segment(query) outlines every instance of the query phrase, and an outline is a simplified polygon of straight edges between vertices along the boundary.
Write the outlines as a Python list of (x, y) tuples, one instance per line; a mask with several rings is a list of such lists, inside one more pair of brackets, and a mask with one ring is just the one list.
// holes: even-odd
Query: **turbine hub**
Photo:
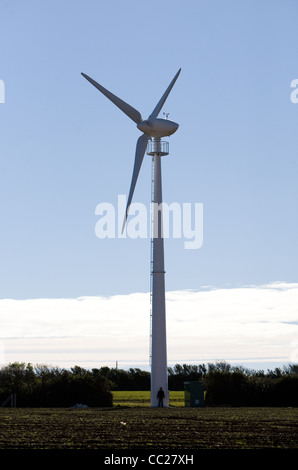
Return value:
[(151, 124), (149, 120), (147, 120), (143, 121), (137, 125), (137, 128), (143, 132), (151, 137), (158, 137), (158, 138), (172, 135), (175, 131), (176, 132), (179, 126), (178, 124), (172, 121), (164, 119), (155, 119)]

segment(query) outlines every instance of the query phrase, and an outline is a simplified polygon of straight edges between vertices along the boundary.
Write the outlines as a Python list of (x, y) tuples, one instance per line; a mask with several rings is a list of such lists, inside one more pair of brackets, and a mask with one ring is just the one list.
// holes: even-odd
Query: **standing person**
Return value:
[(165, 397), (165, 394), (161, 386), (160, 389), (157, 394), (158, 402), (158, 407), (163, 407), (163, 401)]

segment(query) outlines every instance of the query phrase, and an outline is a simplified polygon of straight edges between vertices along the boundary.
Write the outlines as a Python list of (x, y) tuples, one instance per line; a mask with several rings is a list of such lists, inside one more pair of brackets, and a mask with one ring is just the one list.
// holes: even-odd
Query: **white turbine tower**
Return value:
[(152, 307), (151, 330), (151, 407), (158, 406), (157, 393), (161, 386), (165, 393), (164, 406), (168, 406), (169, 397), (168, 390), (167, 363), (166, 328), (165, 291), (164, 250), (162, 228), (162, 205), (161, 156), (169, 154), (167, 142), (160, 141), (162, 137), (171, 135), (179, 128), (178, 124), (167, 119), (160, 119), (158, 116), (168, 96), (180, 73), (181, 68), (177, 73), (166, 90), (147, 120), (143, 120), (140, 113), (134, 108), (106, 89), (84, 73), (82, 75), (131, 119), (137, 124), (137, 128), (143, 133), (137, 141), (132, 179), (128, 198), (122, 232), (123, 231), (132, 199), (138, 176), (149, 140), (151, 145), (147, 153), (153, 157), (154, 173), (153, 203), (155, 208), (160, 208), (153, 213), (152, 242), (153, 246), (151, 274), (152, 280)]

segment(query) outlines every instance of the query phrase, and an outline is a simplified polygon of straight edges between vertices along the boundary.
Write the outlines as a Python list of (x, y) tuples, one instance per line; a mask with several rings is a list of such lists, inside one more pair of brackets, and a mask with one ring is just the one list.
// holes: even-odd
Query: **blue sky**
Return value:
[[(297, 283), (297, 235), (298, 105), (291, 102), (291, 81), (298, 77), (297, 5), (295, 1), (153, 1), (149, 4), (135, 1), (6, 1), (1, 2), (0, 29), (0, 78), (5, 84), (5, 103), (0, 104), (0, 299), (50, 299), (125, 295), (149, 292), (150, 244), (148, 239), (98, 239), (95, 235), (96, 205), (106, 201), (116, 205), (118, 194), (127, 194), (130, 184), (136, 141), (140, 134), (135, 125), (80, 75), (84, 72), (139, 110), (144, 118), (149, 115), (180, 66), (182, 71), (163, 109), (180, 127), (170, 139), (170, 155), (162, 160), (164, 200), (168, 202), (204, 203), (204, 242), (199, 250), (185, 250), (182, 239), (168, 239), (165, 246), (166, 291), (202, 290), (204, 286), (233, 289), (248, 285), (260, 286), (278, 282)], [(133, 200), (149, 205), (151, 161), (148, 156), (144, 161)]]

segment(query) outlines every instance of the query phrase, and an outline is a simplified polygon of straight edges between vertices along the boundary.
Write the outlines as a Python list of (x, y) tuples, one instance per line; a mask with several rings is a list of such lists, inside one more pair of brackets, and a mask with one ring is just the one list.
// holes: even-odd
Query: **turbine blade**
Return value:
[(83, 73), (81, 73), (84, 78), (85, 78), (102, 93), (110, 100), (121, 110), (130, 118), (137, 124), (143, 121), (140, 113), (134, 108), (109, 91), (103, 87), (94, 80), (87, 75)]
[(147, 120), (151, 123), (156, 119), (164, 104), (168, 96), (178, 77), (181, 71), (181, 68), (180, 68), (168, 87), (158, 103), (153, 111)]
[(130, 189), (126, 208), (125, 216), (122, 229), (122, 234), (124, 229), (128, 214), (130, 204), (131, 204), (132, 199), (137, 180), (138, 176), (143, 160), (147, 145), (149, 136), (145, 134), (144, 134), (139, 137), (136, 147), (134, 166)]

